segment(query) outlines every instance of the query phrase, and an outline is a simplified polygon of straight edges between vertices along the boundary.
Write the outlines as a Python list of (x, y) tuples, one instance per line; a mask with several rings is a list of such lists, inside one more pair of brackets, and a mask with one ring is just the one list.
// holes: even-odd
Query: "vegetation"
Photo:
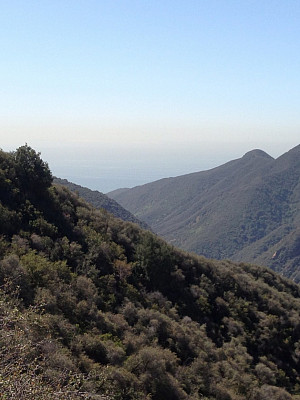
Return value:
[(121, 206), (115, 201), (104, 194), (98, 191), (94, 191), (90, 189), (68, 181), (67, 179), (53, 178), (53, 183), (62, 185), (66, 187), (71, 191), (78, 194), (82, 198), (96, 208), (103, 208), (115, 216), (123, 220), (135, 223), (145, 229), (150, 229), (146, 223), (141, 221), (128, 211)]
[(299, 229), (300, 217), (300, 145), (275, 160), (260, 150), (254, 150), (237, 159), (212, 170), (162, 180), (131, 189), (112, 192), (109, 195), (139, 218), (147, 222), (153, 230), (174, 245), (207, 257), (222, 259), (227, 258), (237, 261), (251, 262), (267, 266), (300, 283), (300, 233)]
[[(0, 235), (0, 399), (31, 399), (188, 400), (284, 400), (297, 399), (300, 389), (300, 291), (299, 286), (265, 268), (226, 261), (212, 261), (177, 250), (154, 235), (134, 224), (117, 219), (104, 210), (96, 210), (62, 186), (51, 185), (51, 173), (38, 154), (26, 145), (11, 153), (0, 152)], [(27, 164), (32, 175), (28, 186)], [(20, 154), (25, 156), (23, 169)]]

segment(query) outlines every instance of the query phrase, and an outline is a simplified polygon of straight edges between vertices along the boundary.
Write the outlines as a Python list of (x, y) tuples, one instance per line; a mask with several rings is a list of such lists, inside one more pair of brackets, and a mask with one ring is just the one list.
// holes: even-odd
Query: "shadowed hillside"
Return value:
[(149, 228), (147, 224), (139, 220), (132, 214), (121, 206), (118, 203), (99, 191), (95, 191), (71, 182), (65, 179), (55, 178), (53, 179), (53, 183), (62, 185), (66, 187), (71, 191), (78, 194), (82, 198), (96, 208), (103, 208), (114, 215), (116, 217), (120, 218), (125, 221), (136, 223), (145, 229)]
[(299, 393), (300, 345), (300, 287), (266, 268), (226, 261), (213, 261), (183, 252), (134, 224), (117, 219), (103, 209), (95, 209), (65, 187), (52, 184), (52, 177), (48, 166), (32, 148), (23, 146), (12, 153), (0, 152), (0, 395), (2, 399), (42, 400), (58, 399), (153, 400), (296, 400)]
[(111, 192), (109, 195), (139, 218), (147, 222), (153, 230), (173, 244), (187, 250), (210, 257), (219, 259), (226, 258), (263, 264), (296, 280), (300, 280), (299, 262), (300, 258), (299, 236), (300, 208), (300, 145), (275, 160), (260, 149), (247, 152), (241, 159), (234, 160), (214, 169), (162, 180), (122, 191)]

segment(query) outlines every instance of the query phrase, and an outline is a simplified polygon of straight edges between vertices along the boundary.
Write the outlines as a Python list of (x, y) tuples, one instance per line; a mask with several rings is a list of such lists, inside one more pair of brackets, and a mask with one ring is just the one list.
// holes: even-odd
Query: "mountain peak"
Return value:
[(250, 159), (257, 158), (257, 157), (269, 159), (273, 159), (273, 157), (272, 157), (268, 154), (262, 150), (258, 149), (254, 149), (244, 154), (243, 159)]

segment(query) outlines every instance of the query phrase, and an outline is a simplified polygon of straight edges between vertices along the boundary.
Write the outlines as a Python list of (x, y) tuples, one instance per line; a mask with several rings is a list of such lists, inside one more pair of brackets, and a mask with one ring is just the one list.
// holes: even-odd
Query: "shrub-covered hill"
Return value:
[(98, 191), (89, 189), (90, 188), (80, 186), (80, 185), (70, 182), (66, 179), (54, 178), (53, 183), (62, 185), (66, 187), (71, 191), (77, 193), (78, 195), (96, 208), (103, 208), (117, 217), (125, 221), (136, 223), (145, 229), (150, 229), (146, 223), (139, 220), (131, 213), (125, 209), (114, 200), (110, 198), (106, 195)]
[(226, 261), (212, 261), (177, 250), (149, 232), (141, 229), (136, 225), (117, 219), (103, 210), (96, 210), (65, 188), (51, 185), (51, 174), (47, 165), (33, 149), (24, 145), (13, 153), (0, 152), (0, 226), (1, 230), (0, 255), (0, 399), (47, 399), (201, 400), (280, 400), (296, 399), (299, 394), (300, 326), (299, 312), (300, 287), (265, 268)]

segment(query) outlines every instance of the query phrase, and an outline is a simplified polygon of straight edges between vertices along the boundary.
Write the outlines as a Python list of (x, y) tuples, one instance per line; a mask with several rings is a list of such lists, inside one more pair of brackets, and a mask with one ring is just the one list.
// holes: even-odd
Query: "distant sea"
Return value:
[(109, 163), (100, 159), (91, 161), (85, 160), (78, 162), (67, 161), (52, 163), (50, 165), (52, 172), (55, 176), (67, 179), (82, 186), (105, 193), (120, 188), (129, 188), (140, 185), (160, 179), (192, 172), (204, 169), (207, 165), (198, 163), (194, 168), (178, 164), (174, 164), (166, 161), (158, 162), (155, 160), (143, 161), (135, 160), (113, 160)]
[[(246, 144), (233, 145), (229, 143), (225, 144), (195, 144), (195, 146), (181, 146), (149, 147), (117, 146), (85, 143), (50, 147), (41, 147), (35, 149), (41, 152), (42, 158), (47, 161), (53, 174), (58, 177), (67, 179), (72, 182), (105, 193), (120, 188), (137, 186), (160, 179), (210, 169), (232, 160), (243, 156), (243, 154), (257, 146)], [(274, 157), (274, 152), (270, 153), (267, 148), (259, 147)], [(278, 156), (285, 151), (277, 150)]]
[(81, 149), (77, 148), (72, 151), (59, 149), (48, 149), (42, 150), (42, 158), (48, 161), (49, 166), (53, 174), (58, 177), (67, 179), (72, 182), (105, 193), (120, 188), (137, 186), (160, 179), (198, 171), (215, 167), (221, 163), (230, 160), (225, 158), (219, 158), (214, 155), (203, 154), (200, 153), (192, 155), (182, 153), (176, 154), (167, 151), (154, 153), (146, 151), (123, 151), (115, 149), (108, 150), (91, 148), (86, 147)]

